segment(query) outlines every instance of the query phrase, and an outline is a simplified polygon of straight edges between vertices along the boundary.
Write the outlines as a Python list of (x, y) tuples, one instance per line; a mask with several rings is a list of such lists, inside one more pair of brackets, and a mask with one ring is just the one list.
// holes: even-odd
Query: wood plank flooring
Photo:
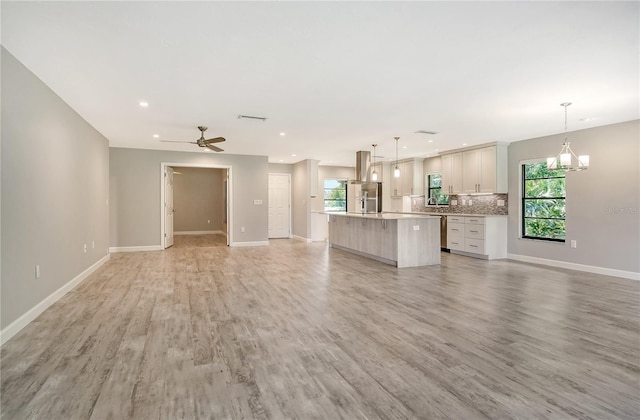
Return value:
[(1, 347), (1, 419), (499, 419), (627, 419), (640, 418), (640, 282), (504, 260), (485, 261), (443, 253), (441, 266), (399, 269), (319, 244), (288, 240), (272, 240), (269, 247), (227, 248), (219, 235), (203, 237), (177, 236), (175, 246), (165, 251), (113, 254), (110, 261)]

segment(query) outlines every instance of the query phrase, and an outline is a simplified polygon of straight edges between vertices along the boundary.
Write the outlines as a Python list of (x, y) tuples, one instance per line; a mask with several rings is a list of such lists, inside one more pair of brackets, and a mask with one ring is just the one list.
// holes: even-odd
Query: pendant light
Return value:
[(560, 153), (555, 157), (547, 158), (547, 168), (553, 170), (562, 170), (566, 172), (586, 170), (589, 166), (589, 155), (583, 155), (577, 156), (570, 147), (570, 142), (568, 141), (567, 128), (567, 107), (572, 104), (569, 102), (559, 104), (565, 108), (565, 136)]
[(378, 180), (378, 175), (376, 171), (375, 165), (376, 161), (375, 162), (376, 156), (376, 150), (377, 144), (373, 144), (373, 171), (371, 176), (371, 180), (375, 182)]
[(399, 137), (394, 137), (396, 144), (396, 161), (394, 171), (394, 177), (398, 178), (399, 176), (400, 178), (400, 170), (398, 166), (398, 143)]

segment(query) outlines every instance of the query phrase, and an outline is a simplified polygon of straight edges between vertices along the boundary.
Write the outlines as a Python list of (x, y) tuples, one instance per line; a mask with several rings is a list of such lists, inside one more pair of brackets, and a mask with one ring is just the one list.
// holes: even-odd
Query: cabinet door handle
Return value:
[(470, 230), (471, 233), (478, 233), (478, 231), (474, 230)]
[(468, 246), (477, 248), (479, 247), (475, 245), (471, 245), (471, 244)]
[(450, 230), (454, 231), (458, 231), (458, 229), (451, 228), (453, 229)]

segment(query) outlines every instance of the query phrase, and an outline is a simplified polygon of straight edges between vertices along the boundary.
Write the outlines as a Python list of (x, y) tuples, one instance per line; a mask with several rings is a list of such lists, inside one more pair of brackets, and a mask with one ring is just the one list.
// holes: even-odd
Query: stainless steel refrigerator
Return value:
[(362, 213), (382, 213), (382, 183), (374, 182), (369, 182), (360, 184), (360, 202), (359, 211)]

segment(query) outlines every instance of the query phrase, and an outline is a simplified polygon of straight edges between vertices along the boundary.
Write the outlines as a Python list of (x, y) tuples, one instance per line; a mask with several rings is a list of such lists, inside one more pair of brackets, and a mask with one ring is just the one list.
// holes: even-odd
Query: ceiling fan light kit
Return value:
[(547, 158), (547, 168), (553, 170), (562, 170), (566, 172), (587, 170), (589, 166), (589, 155), (583, 155), (577, 156), (570, 147), (570, 142), (568, 141), (567, 126), (567, 107), (571, 105), (570, 101), (559, 104), (565, 108), (565, 136), (560, 153), (556, 156)]

